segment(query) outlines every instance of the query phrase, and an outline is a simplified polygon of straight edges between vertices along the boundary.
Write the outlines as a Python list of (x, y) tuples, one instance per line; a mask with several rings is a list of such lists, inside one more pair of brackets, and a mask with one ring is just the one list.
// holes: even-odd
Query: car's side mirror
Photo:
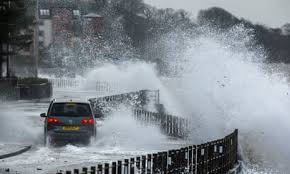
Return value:
[(100, 118), (100, 115), (98, 114), (94, 114), (95, 119), (96, 118)]
[(46, 117), (46, 113), (42, 113), (41, 112), (40, 117)]
[(105, 116), (101, 113), (95, 113), (94, 116), (96, 118), (103, 118)]

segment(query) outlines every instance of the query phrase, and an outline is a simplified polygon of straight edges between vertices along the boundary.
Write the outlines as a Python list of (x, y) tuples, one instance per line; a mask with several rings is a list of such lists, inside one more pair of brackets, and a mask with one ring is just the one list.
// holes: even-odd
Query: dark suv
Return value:
[(48, 143), (52, 145), (63, 143), (73, 143), (78, 142), (82, 144), (89, 144), (91, 139), (96, 137), (96, 124), (93, 112), (92, 111), (91, 106), (89, 102), (83, 102), (70, 100), (68, 101), (60, 101), (52, 100), (48, 109), (47, 114), (43, 113), (39, 116), (45, 117), (44, 130), (44, 144)]

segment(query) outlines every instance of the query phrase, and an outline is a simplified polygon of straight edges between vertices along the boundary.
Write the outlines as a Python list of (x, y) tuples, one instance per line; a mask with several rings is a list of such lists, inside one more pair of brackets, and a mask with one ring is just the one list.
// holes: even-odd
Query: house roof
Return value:
[(97, 3), (93, 0), (58, 0), (38, 0), (38, 4), (40, 9), (43, 8), (43, 9), (60, 8), (65, 8), (78, 9), (82, 11), (85, 11), (89, 9), (94, 9), (96, 4)]
[(90, 13), (86, 15), (83, 16), (85, 17), (92, 18), (99, 17), (103, 17), (101, 15), (94, 13)]

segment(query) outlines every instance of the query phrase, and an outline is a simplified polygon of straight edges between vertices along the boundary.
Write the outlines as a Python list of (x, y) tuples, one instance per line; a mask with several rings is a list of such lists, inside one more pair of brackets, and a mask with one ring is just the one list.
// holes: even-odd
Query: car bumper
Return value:
[(51, 131), (53, 132), (48, 132), (48, 134), (52, 139), (60, 141), (65, 140), (63, 141), (68, 140), (79, 140), (88, 139), (93, 136), (93, 133), (88, 131), (67, 131), (63, 132), (59, 131), (60, 132)]

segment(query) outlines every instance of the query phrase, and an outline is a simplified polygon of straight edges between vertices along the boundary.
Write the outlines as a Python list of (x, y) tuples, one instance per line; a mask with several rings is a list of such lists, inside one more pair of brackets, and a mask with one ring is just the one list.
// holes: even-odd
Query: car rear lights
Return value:
[(59, 119), (55, 118), (48, 118), (48, 121), (47, 119), (48, 124), (56, 124), (60, 123)]
[(94, 124), (94, 119), (90, 118), (91, 119), (84, 118), (86, 119), (82, 119), (81, 123), (82, 121), (82, 124)]

